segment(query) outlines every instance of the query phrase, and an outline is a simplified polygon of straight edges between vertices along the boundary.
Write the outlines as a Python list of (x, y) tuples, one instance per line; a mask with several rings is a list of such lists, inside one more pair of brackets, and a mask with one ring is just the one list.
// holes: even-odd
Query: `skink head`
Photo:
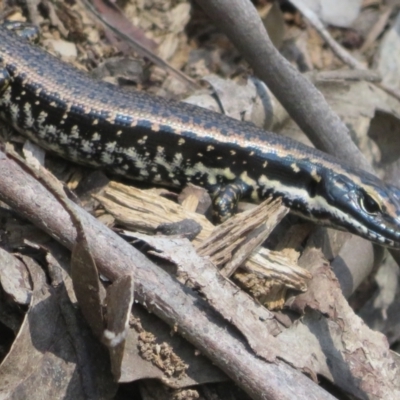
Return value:
[(337, 173), (330, 171), (323, 179), (322, 189), (331, 209), (333, 224), (344, 227), (348, 230), (376, 243), (391, 247), (400, 247), (400, 189), (393, 190), (394, 188), (386, 185), (375, 176), (365, 173), (353, 176), (349, 173)]

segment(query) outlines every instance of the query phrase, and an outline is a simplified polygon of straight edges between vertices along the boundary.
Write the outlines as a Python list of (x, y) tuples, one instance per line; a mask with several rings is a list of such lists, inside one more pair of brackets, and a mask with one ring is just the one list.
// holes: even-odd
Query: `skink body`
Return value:
[(232, 189), (241, 196), (259, 201), (270, 195), (282, 197), (284, 203), (297, 213), (316, 222), (347, 230), (381, 244), (396, 247), (400, 246), (400, 203), (395, 193), (379, 179), (363, 171), (351, 169), (331, 156), (288, 139), (195, 106), (169, 101), (140, 92), (128, 91), (97, 80), (50, 55), (4, 27), (0, 27), (0, 59), (2, 70), (0, 82), (0, 117), (26, 136), (48, 150), (74, 162), (91, 166), (104, 168), (114, 173), (138, 180), (176, 187), (181, 187), (189, 182), (205, 187), (213, 193), (221, 212), (229, 213), (228, 193)]

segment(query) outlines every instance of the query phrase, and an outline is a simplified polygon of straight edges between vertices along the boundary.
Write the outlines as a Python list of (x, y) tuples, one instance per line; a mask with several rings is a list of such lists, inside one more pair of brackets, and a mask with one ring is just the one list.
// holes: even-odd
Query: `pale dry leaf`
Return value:
[(350, 26), (352, 22), (356, 19), (360, 11), (362, 3), (362, 0), (337, 0), (333, 2), (330, 0), (300, 0), (303, 4), (318, 15), (322, 21), (323, 21), (327, 24), (344, 28)]
[[(338, 282), (335, 276), (319, 250), (310, 248), (302, 256), (303, 262), (310, 266), (314, 277), (307, 292), (296, 297), (291, 303), (291, 307), (296, 310), (304, 311), (305, 315), (294, 324), (291, 328), (286, 330), (279, 335), (280, 344), (292, 350), (290, 363), (298, 368), (304, 369), (312, 365), (312, 371), (339, 385), (343, 389), (360, 398), (377, 398), (394, 399), (400, 397), (400, 384), (398, 380), (399, 368), (391, 357), (387, 340), (381, 333), (370, 330), (367, 326), (353, 311), (344, 297)], [(292, 346), (301, 337), (302, 346)]]
[(27, 305), (30, 303), (32, 295), (32, 289), (26, 267), (18, 258), (11, 254), (0, 248), (0, 283), (5, 295), (14, 302), (20, 305)]
[(385, 34), (379, 45), (379, 49), (377, 55), (376, 66), (382, 77), (382, 83), (394, 89), (400, 90), (400, 39), (398, 34), (400, 27), (400, 13), (399, 13), (393, 25)]

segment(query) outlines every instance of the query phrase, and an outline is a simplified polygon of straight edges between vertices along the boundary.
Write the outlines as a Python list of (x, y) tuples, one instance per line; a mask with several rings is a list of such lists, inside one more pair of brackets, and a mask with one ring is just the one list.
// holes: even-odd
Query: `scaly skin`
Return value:
[(361, 170), (352, 169), (333, 157), (289, 139), (192, 105), (174, 102), (135, 91), (128, 91), (97, 80), (50, 55), (4, 27), (0, 27), (0, 60), (3, 68), (0, 80), (0, 117), (30, 139), (48, 150), (74, 162), (95, 167), (101, 167), (113, 173), (135, 179), (179, 188), (190, 182), (203, 186), (213, 193), (219, 214), (224, 218), (229, 215), (240, 197), (247, 197), (257, 202), (271, 195), (275, 197), (281, 196), (285, 204), (298, 214), (317, 223), (347, 230), (379, 244), (394, 247), (400, 247), (400, 203), (395, 191), (373, 175)]

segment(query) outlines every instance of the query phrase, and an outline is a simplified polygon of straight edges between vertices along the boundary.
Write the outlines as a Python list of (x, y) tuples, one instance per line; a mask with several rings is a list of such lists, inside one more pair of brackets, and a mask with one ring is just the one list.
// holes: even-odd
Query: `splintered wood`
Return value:
[[(186, 219), (190, 219), (201, 225), (201, 231), (192, 241), (199, 255), (209, 258), (215, 266), (221, 269), (221, 273), (225, 276), (231, 276), (240, 266), (241, 272), (234, 276), (240, 286), (246, 289), (268, 306), (278, 308), (283, 305), (287, 288), (305, 292), (307, 283), (311, 278), (310, 273), (297, 265), (296, 260), (280, 252), (272, 251), (259, 246), (265, 241), (276, 226), (287, 213), (288, 209), (282, 205), (280, 199), (273, 200), (268, 199), (258, 206), (235, 216), (222, 224), (216, 227), (202, 215), (187, 210), (182, 206), (160, 196), (159, 191), (149, 190), (142, 190), (117, 183), (112, 181), (105, 189), (102, 195), (95, 196), (107, 212), (115, 218), (117, 224), (130, 230), (154, 235), (161, 224), (178, 222)], [(196, 209), (192, 199), (190, 203), (190, 210)], [(129, 232), (123, 231), (128, 237)]]
[(109, 186), (105, 189), (103, 195), (94, 196), (110, 214), (112, 214), (117, 223), (129, 229), (136, 230), (143, 233), (154, 233), (159, 225), (167, 222), (172, 223), (180, 221), (184, 219), (192, 219), (202, 226), (202, 230), (197, 237), (194, 242), (205, 240), (211, 234), (214, 229), (213, 224), (207, 220), (204, 216), (191, 211), (188, 211), (175, 203), (164, 198), (159, 195), (159, 190), (142, 190), (132, 187), (127, 186), (114, 182), (110, 182)]
[(225, 265), (221, 271), (224, 276), (231, 276), (236, 270), (250, 255), (253, 251), (265, 241), (276, 226), (289, 210), (282, 206), (280, 199), (273, 200), (268, 199), (257, 207), (249, 210), (229, 219), (215, 229), (209, 237), (195, 248), (201, 256), (209, 256), (214, 264), (219, 267)]

